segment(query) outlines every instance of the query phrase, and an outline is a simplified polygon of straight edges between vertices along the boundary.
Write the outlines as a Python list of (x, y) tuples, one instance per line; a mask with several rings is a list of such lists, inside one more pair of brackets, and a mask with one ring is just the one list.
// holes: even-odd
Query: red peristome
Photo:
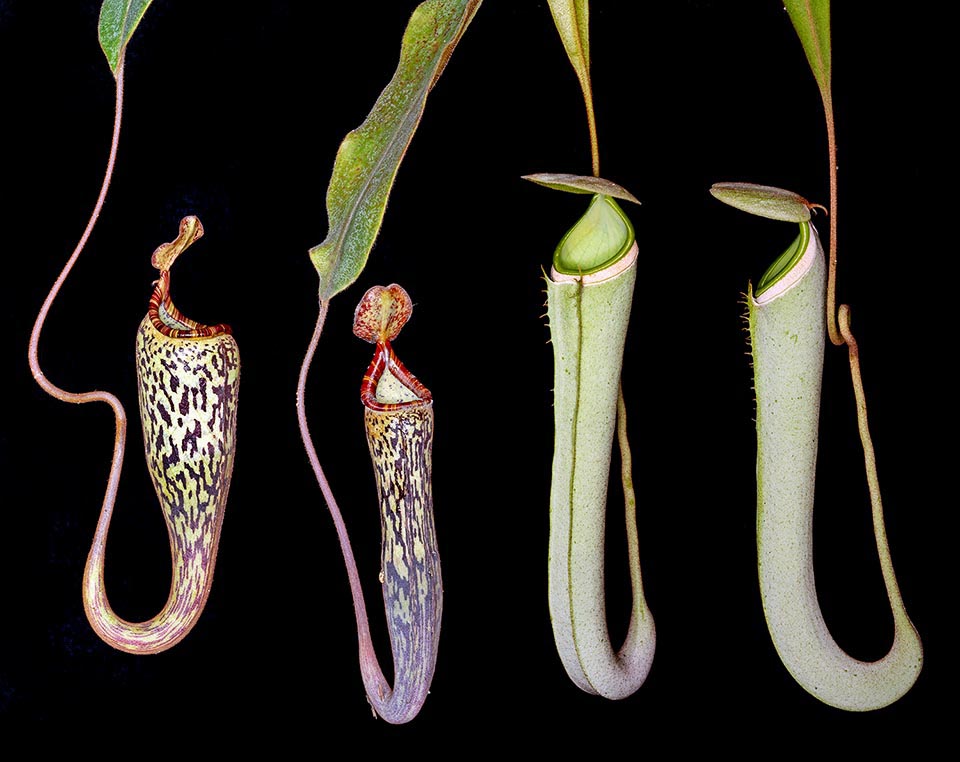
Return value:
[[(361, 386), (361, 400), (366, 408), (376, 411), (392, 411), (432, 402), (432, 393), (411, 373), (406, 368), (395, 354), (389, 342), (378, 342), (374, 356), (363, 378)], [(377, 400), (377, 387), (385, 369), (389, 370), (399, 382), (416, 395), (417, 399), (399, 403), (383, 403)]]

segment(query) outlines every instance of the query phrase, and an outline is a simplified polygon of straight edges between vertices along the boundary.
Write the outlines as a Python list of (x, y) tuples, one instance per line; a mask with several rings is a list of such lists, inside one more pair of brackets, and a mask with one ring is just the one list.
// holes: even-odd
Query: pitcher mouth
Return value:
[(597, 284), (612, 279), (628, 269), (637, 262), (639, 251), (639, 245), (634, 241), (626, 253), (614, 262), (603, 269), (581, 275), (576, 275), (558, 271), (555, 267), (551, 267), (550, 278), (553, 282), (559, 283), (574, 282), (581, 282), (585, 285)]
[(389, 342), (382, 342), (377, 344), (374, 356), (364, 376), (361, 388), (361, 400), (365, 408), (377, 412), (387, 412), (428, 405), (432, 403), (432, 393), (413, 374), (409, 372), (394, 352)]
[(821, 248), (818, 236), (811, 222), (800, 223), (800, 231), (796, 239), (777, 259), (763, 275), (753, 296), (754, 303), (758, 305), (767, 304), (791, 290), (810, 269)]
[(628, 217), (612, 197), (595, 193), (586, 211), (572, 228), (568, 230), (554, 251), (551, 274), (553, 281), (581, 280), (585, 283), (601, 281), (613, 276), (627, 267), (631, 263), (621, 264), (624, 259), (637, 258), (636, 241), (633, 227)]
[(155, 281), (154, 288), (149, 301), (148, 316), (153, 326), (163, 335), (172, 338), (205, 338), (233, 334), (230, 326), (226, 324), (204, 325), (183, 315), (173, 303), (170, 294), (170, 271), (163, 271), (159, 279)]
[(203, 228), (198, 218), (193, 215), (181, 219), (179, 235), (174, 241), (160, 245), (153, 253), (151, 262), (160, 272), (160, 277), (154, 284), (148, 307), (148, 317), (155, 328), (163, 335), (172, 338), (204, 338), (232, 334), (232, 330), (228, 324), (205, 325), (191, 319), (182, 314), (173, 303), (170, 294), (170, 271), (176, 258), (194, 242), (203, 235)]
[(403, 364), (394, 353), (391, 344), (410, 317), (413, 307), (412, 300), (402, 287), (395, 283), (388, 286), (375, 286), (368, 289), (358, 304), (354, 316), (353, 332), (358, 337), (375, 345), (374, 355), (361, 383), (361, 400), (367, 409), (378, 412), (392, 411), (429, 405), (432, 401), (432, 394)]

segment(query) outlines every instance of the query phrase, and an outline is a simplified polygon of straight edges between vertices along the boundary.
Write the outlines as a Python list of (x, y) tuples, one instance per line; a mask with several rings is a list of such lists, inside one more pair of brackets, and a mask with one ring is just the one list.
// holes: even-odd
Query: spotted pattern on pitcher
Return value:
[[(180, 628), (198, 615), (208, 595), (234, 460), (239, 370), (239, 353), (235, 340), (229, 335), (192, 339), (169, 339), (158, 332), (149, 319), (144, 319), (137, 333), (138, 389), (147, 465), (162, 508), (171, 541), (173, 571), (171, 609), (166, 611), (164, 630)], [(166, 636), (163, 631), (154, 634), (161, 639)]]
[(381, 512), (382, 548), (381, 578), (395, 673), (405, 678), (395, 681), (392, 705), (398, 707), (420, 707), (431, 683), (435, 667), (442, 613), (442, 582), (433, 511), (432, 486), (432, 449), (434, 420), (431, 401), (418, 403), (381, 411), (365, 408), (364, 413), (368, 444), (375, 474)]
[(368, 446), (375, 475), (381, 518), (381, 585), (394, 664), (394, 687), (390, 689), (379, 680), (365, 681), (368, 698), (376, 713), (391, 723), (405, 723), (417, 715), (429, 691), (435, 669), (442, 613), (443, 589), (433, 510), (432, 485), (432, 449), (434, 430), (432, 392), (407, 369), (393, 351), (391, 344), (411, 315), (413, 304), (405, 289), (396, 284), (368, 288), (355, 310), (353, 334), (375, 345), (374, 354), (361, 383), (360, 392)]
[(139, 654), (157, 653), (175, 645), (191, 631), (205, 606), (210, 591), (234, 461), (240, 367), (239, 349), (228, 325), (205, 326), (180, 314), (170, 298), (170, 267), (175, 259), (204, 232), (197, 218), (183, 218), (177, 239), (156, 249), (151, 260), (160, 270), (145, 316), (137, 330), (135, 350), (138, 394), (146, 463), (159, 500), (169, 536), (171, 559), (171, 586), (167, 602), (158, 614), (144, 622), (130, 622), (117, 615), (110, 605), (104, 586), (104, 556), (112, 505), (105, 508), (84, 572), (84, 605), (90, 624), (104, 641), (122, 651)]

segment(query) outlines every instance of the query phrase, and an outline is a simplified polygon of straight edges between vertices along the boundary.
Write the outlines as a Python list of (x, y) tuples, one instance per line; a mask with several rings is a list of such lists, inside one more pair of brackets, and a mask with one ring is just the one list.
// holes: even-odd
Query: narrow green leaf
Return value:
[(593, 174), (599, 174), (599, 163), (596, 128), (590, 74), (589, 28), (589, 0), (548, 0), (551, 13), (565, 49), (582, 88), (587, 116), (593, 161)]
[(831, 47), (830, 24), (830, 0), (782, 0), (803, 46), (811, 68), (820, 88), (824, 100), (829, 101), (831, 89)]
[(589, 4), (587, 0), (549, 0), (549, 5), (555, 24), (572, 65), (585, 91), (590, 89), (590, 61), (588, 28), (589, 24)]
[(719, 200), (738, 209), (759, 216), (777, 220), (802, 223), (811, 219), (811, 209), (815, 206), (798, 194), (777, 187), (735, 182), (714, 183), (709, 192)]
[(99, 17), (99, 41), (112, 72), (116, 77), (126, 46), (152, 0), (104, 0)]
[(323, 242), (310, 249), (310, 257), (320, 277), (320, 299), (328, 299), (352, 284), (363, 270), (380, 228), (388, 199), (397, 171), (422, 115), (427, 96), (442, 72), (450, 56), (480, 5), (481, 0), (426, 0), (415, 9), (404, 33), (398, 68), (363, 123), (345, 137), (338, 151), (327, 193), (328, 232)]
[(528, 180), (543, 186), (571, 193), (586, 194), (600, 194), (639, 204), (641, 203), (636, 197), (620, 185), (598, 177), (558, 173), (539, 173), (522, 176), (522, 179)]

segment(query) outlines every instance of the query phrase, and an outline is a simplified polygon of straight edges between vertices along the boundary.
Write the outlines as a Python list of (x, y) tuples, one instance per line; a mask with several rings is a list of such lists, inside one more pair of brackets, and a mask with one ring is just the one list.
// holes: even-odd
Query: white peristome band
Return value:
[(778, 280), (761, 294), (753, 297), (755, 304), (761, 305), (769, 302), (784, 294), (796, 285), (812, 267), (821, 248), (816, 229), (810, 222), (806, 222), (809, 234), (806, 249), (797, 263)]
[(550, 279), (557, 283), (582, 281), (584, 285), (603, 282), (616, 276), (626, 270), (637, 260), (639, 250), (638, 245), (636, 240), (624, 256), (608, 267), (592, 273), (581, 275), (568, 274), (559, 272), (551, 266)]

